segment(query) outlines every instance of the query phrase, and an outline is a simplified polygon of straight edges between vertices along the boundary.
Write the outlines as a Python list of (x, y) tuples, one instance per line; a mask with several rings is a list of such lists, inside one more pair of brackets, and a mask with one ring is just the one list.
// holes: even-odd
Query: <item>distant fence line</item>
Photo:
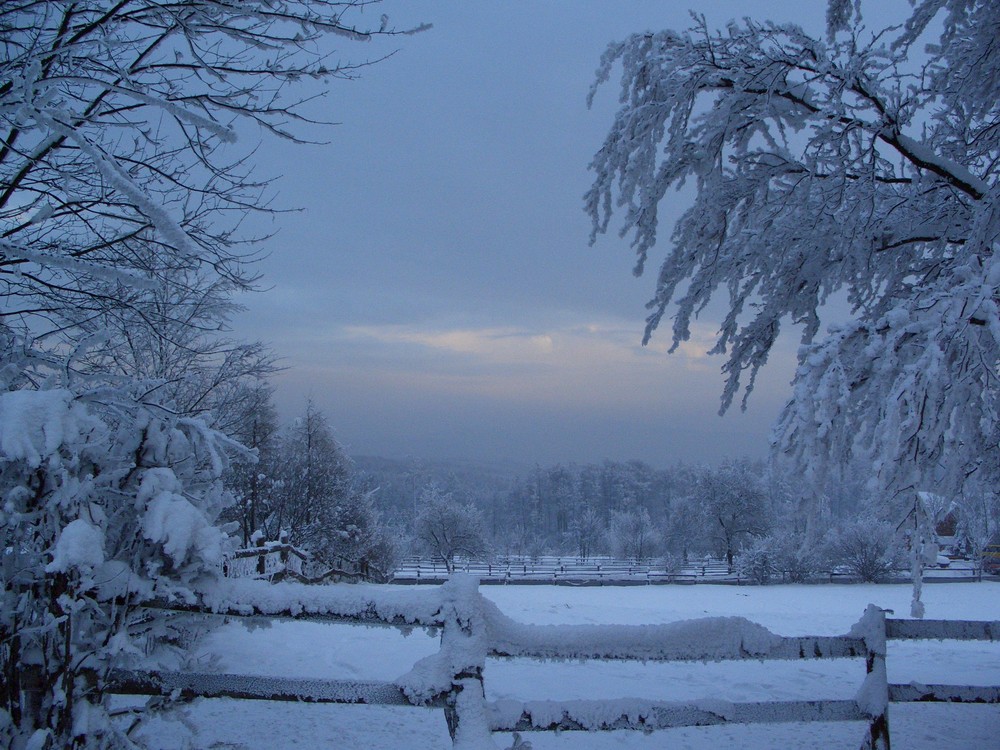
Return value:
[[(694, 558), (683, 564), (656, 558), (640, 562), (608, 557), (541, 556), (537, 557), (506, 556), (487, 560), (456, 559), (454, 566), (456, 571), (475, 576), (484, 584), (546, 584), (584, 586), (716, 583), (723, 584), (741, 584), (749, 582), (737, 569), (731, 570), (724, 559)], [(307, 553), (291, 544), (284, 537), (276, 541), (255, 540), (255, 546), (236, 550), (225, 557), (222, 566), (223, 576), (229, 578), (258, 578), (273, 581), (292, 580), (305, 583), (322, 583), (369, 580), (368, 570), (344, 559), (334, 566), (318, 566)], [(391, 578), (392, 582), (403, 584), (441, 584), (450, 577), (443, 562), (428, 558), (408, 557), (397, 567)], [(979, 577), (973, 566), (957, 563), (947, 569), (924, 569), (925, 581), (974, 581)], [(842, 569), (834, 569), (813, 575), (808, 582), (852, 582), (858, 579)], [(909, 581), (909, 571), (901, 571), (889, 581)], [(784, 575), (773, 582), (789, 580)]]
[[(456, 559), (455, 570), (475, 576), (484, 584), (623, 585), (717, 583), (747, 583), (748, 579), (739, 575), (737, 568), (731, 571), (725, 559), (693, 558), (684, 563), (666, 563), (660, 557), (641, 562), (608, 557), (591, 557), (586, 559), (570, 556), (506, 556), (488, 560)], [(407, 557), (395, 570), (392, 582), (404, 584), (438, 584), (450, 577), (442, 561), (429, 558)], [(966, 567), (957, 564), (949, 569), (924, 569), (925, 580), (958, 581), (973, 581), (978, 576), (972, 566)], [(858, 579), (844, 570), (836, 568), (812, 575), (810, 582), (850, 582)], [(909, 570), (901, 570), (889, 580), (909, 581)], [(788, 576), (775, 577), (774, 582), (788, 581)]]

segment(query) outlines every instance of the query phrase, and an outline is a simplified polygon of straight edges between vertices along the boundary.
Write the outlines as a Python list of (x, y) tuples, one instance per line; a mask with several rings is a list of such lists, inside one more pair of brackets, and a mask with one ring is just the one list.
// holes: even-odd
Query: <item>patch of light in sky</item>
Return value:
[[(641, 347), (646, 301), (652, 293), (660, 249), (639, 281), (630, 274), (634, 259), (626, 241), (609, 234), (591, 248), (582, 197), (589, 184), (587, 165), (611, 121), (618, 96), (614, 81), (601, 90), (591, 111), (584, 101), (605, 45), (638, 30), (689, 26), (692, 21), (681, 3), (563, 0), (529, 5), (444, 1), (383, 6), (397, 28), (429, 21), (434, 29), (384, 45), (346, 46), (336, 54), (373, 59), (397, 47), (396, 54), (363, 71), (359, 81), (336, 83), (309, 113), (338, 126), (313, 131), (319, 146), (266, 141), (258, 155), (258, 175), (284, 175), (274, 186), (278, 205), (302, 209), (257, 222), (254, 229), (276, 235), (265, 244), (270, 254), (261, 267), (266, 292), (243, 299), (249, 310), (234, 323), (238, 334), (271, 342), (286, 370), (275, 378), (277, 404), (289, 418), (312, 396), (352, 452), (378, 455), (476, 458), (500, 455), (525, 462), (638, 457), (663, 465), (673, 456), (714, 461), (729, 454), (764, 455), (771, 424), (788, 395), (798, 334), (790, 327), (762, 373), (748, 412), (716, 417), (722, 385), (721, 358), (706, 356), (721, 315), (717, 306), (706, 310), (691, 338), (668, 357), (669, 330), (660, 330), (646, 349)], [(711, 26), (742, 16), (796, 22), (815, 34), (823, 32), (823, 3), (718, 1), (698, 3)], [(906, 0), (871, 7), (873, 27), (900, 17)], [(683, 192), (663, 206), (664, 223), (685, 207)]]

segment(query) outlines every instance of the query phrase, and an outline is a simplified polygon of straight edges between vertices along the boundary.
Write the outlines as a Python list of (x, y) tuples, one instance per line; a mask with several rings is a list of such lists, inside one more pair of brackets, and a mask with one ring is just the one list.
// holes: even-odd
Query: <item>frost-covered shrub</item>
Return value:
[(787, 579), (793, 582), (804, 582), (824, 568), (825, 559), (822, 553), (801, 534), (786, 531), (773, 533), (764, 537), (759, 537), (743, 548), (736, 558), (735, 567), (738, 574), (750, 581), (760, 584), (768, 583), (774, 579)]
[[(226, 537), (213, 523), (226, 499), (219, 477), (236, 446), (198, 420), (178, 418), (154, 404), (143, 402), (122, 389), (83, 394), (57, 390), (0, 392), (0, 475), (3, 599), (0, 603), (0, 661), (3, 671), (0, 708), (10, 715), (16, 734), (40, 747), (110, 747), (126, 744), (108, 720), (102, 704), (103, 678), (108, 669), (145, 650), (133, 627), (134, 605), (154, 597), (185, 600), (216, 575)], [(146, 622), (144, 633), (163, 633)]]
[(777, 556), (775, 552), (775, 540), (771, 537), (760, 537), (753, 540), (736, 555), (734, 563), (738, 576), (757, 584), (765, 584), (781, 574), (781, 570), (777, 563)]
[(675, 575), (680, 572), (683, 564), (683, 560), (681, 556), (675, 554), (667, 551), (661, 558), (661, 563), (665, 574), (670, 575)]
[(805, 582), (825, 568), (825, 561), (822, 551), (802, 534), (787, 532), (781, 532), (769, 537), (775, 560), (775, 564), (782, 575), (787, 577), (790, 581), (798, 583)]
[(835, 528), (828, 534), (825, 546), (829, 563), (833, 566), (843, 566), (853, 575), (866, 582), (874, 582), (885, 578), (905, 566), (901, 547), (893, 526), (886, 522), (870, 516), (864, 516), (857, 519), (846, 521)]

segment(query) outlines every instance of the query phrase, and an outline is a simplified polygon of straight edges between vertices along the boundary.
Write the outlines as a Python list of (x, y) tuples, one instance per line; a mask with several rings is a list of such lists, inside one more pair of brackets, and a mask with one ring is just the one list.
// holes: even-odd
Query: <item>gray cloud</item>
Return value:
[[(365, 71), (361, 80), (336, 86), (314, 108), (316, 117), (342, 124), (316, 134), (326, 145), (304, 146), (266, 141), (260, 153), (259, 175), (285, 175), (276, 185), (278, 204), (303, 208), (254, 225), (262, 231), (277, 230), (261, 268), (269, 291), (246, 299), (248, 312), (236, 321), (237, 334), (271, 341), (287, 369), (276, 378), (277, 400), (286, 416), (299, 411), (308, 394), (325, 410), (349, 449), (368, 454), (464, 457), (500, 456), (525, 461), (641, 457), (661, 464), (673, 456), (714, 460), (725, 454), (763, 454), (770, 424), (788, 393), (796, 340), (783, 341), (762, 376), (748, 413), (717, 418), (721, 361), (703, 356), (719, 318), (708, 309), (694, 339), (667, 357), (668, 331), (661, 331), (646, 350), (640, 347), (645, 302), (653, 291), (654, 273), (636, 281), (628, 244), (610, 235), (591, 248), (581, 198), (589, 183), (587, 165), (611, 120), (617, 92), (612, 82), (588, 112), (584, 101), (605, 45), (634, 31), (690, 24), (684, 5), (664, 2), (556, 1), (534, 4), (444, 1), (385, 4), (396, 25), (430, 21), (434, 30), (401, 40), (396, 55)], [(699, 2), (710, 23), (718, 25), (735, 16), (772, 17), (822, 29), (822, 3), (802, 18), (801, 2)], [(663, 222), (683, 206), (683, 195), (664, 210)], [(372, 59), (392, 49), (372, 44)]]

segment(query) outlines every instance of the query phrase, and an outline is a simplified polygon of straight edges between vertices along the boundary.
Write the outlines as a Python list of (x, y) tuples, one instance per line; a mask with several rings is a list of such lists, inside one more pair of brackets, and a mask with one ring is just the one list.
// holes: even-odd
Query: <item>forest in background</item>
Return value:
[[(433, 557), (450, 569), (458, 557), (485, 559), (562, 555), (585, 559), (601, 554), (640, 562), (655, 559), (667, 567), (710, 554), (762, 582), (777, 577), (805, 580), (841, 565), (863, 580), (877, 580), (905, 566), (906, 529), (898, 529), (918, 501), (913, 492), (880, 498), (861, 471), (846, 470), (827, 476), (825, 482), (809, 482), (778, 463), (731, 458), (716, 466), (678, 463), (661, 469), (638, 461), (523, 467), (456, 461), (349, 457), (335, 440), (326, 417), (309, 402), (303, 415), (281, 430), (270, 409), (257, 445), (258, 463), (235, 469), (232, 479), (237, 503), (223, 515), (240, 526), (247, 545), (255, 532), (274, 540), (283, 529), (327, 566), (369, 570), (375, 579), (387, 580), (404, 555)], [(921, 495), (920, 508), (934, 522), (951, 514), (957, 527), (952, 552), (976, 558), (995, 535), (998, 510), (995, 493), (969, 484), (960, 496)]]

